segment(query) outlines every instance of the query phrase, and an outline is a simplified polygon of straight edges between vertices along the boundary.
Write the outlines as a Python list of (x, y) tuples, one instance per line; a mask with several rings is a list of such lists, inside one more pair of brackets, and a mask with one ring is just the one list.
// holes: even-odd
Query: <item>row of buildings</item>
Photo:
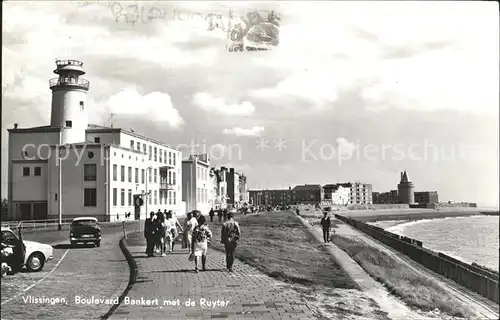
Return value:
[(250, 190), (250, 202), (254, 205), (270, 205), (272, 206), (294, 204), (333, 204), (338, 205), (361, 204), (372, 204), (372, 185), (359, 182), (349, 182), (347, 183), (329, 184), (322, 186), (318, 184), (314, 184), (298, 185), (293, 188), (269, 190)]
[(434, 204), (439, 202), (438, 191), (414, 191), (414, 186), (413, 182), (409, 179), (408, 174), (406, 170), (400, 174), (400, 181), (397, 187), (397, 190), (391, 190), (387, 192), (373, 192), (373, 204), (417, 204), (421, 205)]
[(335, 205), (344, 206), (356, 204), (416, 204), (423, 205), (438, 203), (439, 200), (437, 191), (427, 191), (415, 192), (413, 183), (409, 180), (407, 172), (405, 171), (401, 173), (401, 179), (397, 190), (393, 190), (381, 193), (372, 191), (372, 185), (359, 182), (352, 182), (322, 185), (316, 184), (295, 186), (294, 188), (269, 190), (250, 190), (250, 202), (254, 205), (267, 205), (274, 206), (292, 204), (314, 204)]
[(195, 209), (206, 211), (213, 207), (241, 206), (248, 201), (246, 176), (230, 168), (222, 167), (218, 169), (212, 167), (208, 155), (193, 155), (183, 161), (180, 149), (129, 130), (88, 124), (87, 95), (90, 85), (88, 80), (81, 78), (85, 73), (82, 62), (75, 60), (57, 60), (55, 72), (59, 77), (49, 80), (52, 95), (51, 122), (48, 126), (21, 128), (16, 124), (9, 130), (8, 155), (8, 197), (8, 220), (31, 220), (58, 219), (60, 212), (63, 219), (79, 216), (95, 216), (101, 221), (122, 220), (129, 212), (132, 219), (145, 218), (150, 211), (172, 210), (179, 214)]

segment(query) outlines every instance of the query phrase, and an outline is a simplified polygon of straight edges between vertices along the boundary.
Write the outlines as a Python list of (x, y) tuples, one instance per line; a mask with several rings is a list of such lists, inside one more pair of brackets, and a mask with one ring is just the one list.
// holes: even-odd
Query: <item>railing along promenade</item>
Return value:
[(499, 303), (499, 273), (482, 267), (475, 264), (468, 264), (446, 255), (424, 248), (422, 242), (414, 239), (397, 235), (387, 231), (379, 227), (373, 226), (351, 218), (336, 214), (336, 218), (366, 234), (386, 245), (402, 253), (421, 265), (485, 297), (494, 302)]

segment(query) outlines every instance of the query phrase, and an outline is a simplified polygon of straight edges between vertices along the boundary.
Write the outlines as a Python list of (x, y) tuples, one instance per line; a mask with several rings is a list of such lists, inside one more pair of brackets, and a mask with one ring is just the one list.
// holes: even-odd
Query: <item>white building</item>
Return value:
[(331, 197), (331, 204), (336, 205), (346, 205), (350, 203), (351, 193), (349, 192), (351, 192), (350, 188), (348, 188), (341, 186), (337, 186), (337, 188), (332, 192)]
[(208, 154), (202, 154), (200, 155), (190, 155), (187, 160), (182, 161), (182, 178), (183, 200), (186, 204), (186, 212), (197, 210), (202, 211), (202, 214), (207, 214), (212, 206), (210, 196), (213, 187), (212, 180), (210, 176), (210, 160)]
[[(172, 210), (179, 214), (183, 213), (181, 182), (181, 151), (168, 145), (131, 131), (123, 129), (89, 125), (86, 107), (86, 99), (90, 81), (80, 78), (84, 73), (82, 62), (74, 60), (57, 60), (55, 73), (60, 77), (49, 81), (52, 95), (51, 125), (32, 128), (20, 128), (16, 123), (13, 129), (9, 129), (9, 178), (8, 192), (9, 206), (9, 218), (19, 220), (44, 219), (55, 219), (59, 217), (60, 203), (62, 219), (80, 216), (93, 216), (102, 221), (123, 220), (126, 213), (131, 212), (131, 219), (144, 219), (147, 215), (147, 211)], [(134, 198), (143, 195), (146, 203), (141, 207), (134, 206)], [(152, 193), (148, 196), (144, 196), (147, 191)]]

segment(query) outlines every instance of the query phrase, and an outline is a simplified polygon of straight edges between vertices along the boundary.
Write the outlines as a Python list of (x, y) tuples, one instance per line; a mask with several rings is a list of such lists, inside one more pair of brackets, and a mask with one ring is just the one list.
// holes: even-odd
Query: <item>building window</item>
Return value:
[(72, 128), (72, 121), (66, 121), (65, 124), (67, 128)]
[(172, 204), (175, 205), (176, 203), (176, 191), (172, 191), (171, 197), (172, 199)]
[(135, 144), (133, 139), (132, 141), (131, 139), (130, 144), (130, 149), (134, 149), (134, 144)]
[(136, 147), (137, 151), (140, 151), (140, 143), (138, 140), (136, 143)]
[(171, 184), (172, 180), (172, 173), (170, 170), (168, 173), (168, 178), (167, 183), (170, 184)]
[(173, 153), (173, 165), (176, 166), (176, 153)]
[(43, 168), (39, 167), (35, 167), (34, 170), (34, 176), (41, 176), (41, 169)]
[(158, 205), (157, 204), (158, 191), (156, 189), (154, 192), (154, 205)]
[(139, 169), (137, 168), (135, 168), (135, 182), (136, 184), (139, 183)]
[(132, 182), (132, 167), (128, 167), (128, 182)]
[(23, 176), (30, 176), (30, 168), (28, 167), (23, 167)]
[(87, 207), (93, 207), (97, 206), (97, 189), (95, 188), (85, 188), (84, 191), (84, 206)]
[(117, 204), (117, 196), (118, 196), (117, 192), (117, 188), (113, 188), (113, 206), (115, 206), (116, 208)]
[(171, 198), (172, 193), (170, 190), (168, 193), (168, 204), (171, 205), (172, 203), (172, 196)]
[(167, 164), (167, 152), (165, 149), (164, 154), (164, 163)]
[(79, 102), (80, 106), (80, 110), (83, 111), (84, 109), (84, 101), (81, 101)]
[(172, 184), (175, 185), (176, 185), (176, 173), (174, 172), (172, 172)]
[(130, 189), (128, 189), (128, 206), (132, 206), (132, 190)]
[(148, 177), (149, 183), (152, 183), (152, 171), (150, 168), (148, 171)]
[(157, 161), (157, 151), (158, 151), (156, 146), (154, 149), (154, 161)]
[(161, 149), (159, 151), (159, 161), (161, 164), (162, 160), (162, 155), (163, 153)]
[(168, 164), (171, 165), (172, 163), (172, 153), (170, 152), (168, 153), (169, 157), (169, 161)]
[(96, 143), (100, 143), (100, 137), (94, 137), (94, 142)]
[(161, 191), (159, 191), (159, 203), (160, 205), (163, 204), (163, 197), (164, 193)]
[(142, 169), (141, 172), (141, 183), (144, 184), (145, 182), (145, 169)]
[(150, 147), (149, 145), (149, 160), (152, 160), (152, 150), (153, 150), (151, 145)]
[(121, 168), (121, 182), (125, 182), (125, 166), (122, 165)]
[(117, 166), (115, 163), (113, 166), (113, 181), (117, 181)]
[(154, 169), (154, 183), (157, 183), (157, 169)]
[(121, 189), (121, 202), (120, 200), (121, 206), (125, 206), (125, 189)]
[(152, 203), (152, 196), (150, 193), (148, 196), (149, 201), (148, 199), (149, 203), (150, 206)]
[(84, 181), (96, 181), (97, 169), (97, 165), (95, 164), (84, 164)]

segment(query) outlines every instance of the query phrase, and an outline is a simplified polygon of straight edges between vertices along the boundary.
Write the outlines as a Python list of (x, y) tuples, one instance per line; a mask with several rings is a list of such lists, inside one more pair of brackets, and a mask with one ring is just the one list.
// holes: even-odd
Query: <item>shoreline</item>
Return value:
[(371, 222), (390, 221), (401, 221), (401, 223), (412, 221), (415, 221), (427, 219), (438, 219), (454, 217), (461, 217), (478, 216), (482, 215), (487, 216), (489, 215), (477, 210), (459, 210), (461, 211), (453, 210), (448, 211), (442, 210), (419, 210), (415, 211), (403, 210), (386, 210), (377, 212), (375, 211), (338, 211), (333, 213), (352, 218), (365, 223)]

